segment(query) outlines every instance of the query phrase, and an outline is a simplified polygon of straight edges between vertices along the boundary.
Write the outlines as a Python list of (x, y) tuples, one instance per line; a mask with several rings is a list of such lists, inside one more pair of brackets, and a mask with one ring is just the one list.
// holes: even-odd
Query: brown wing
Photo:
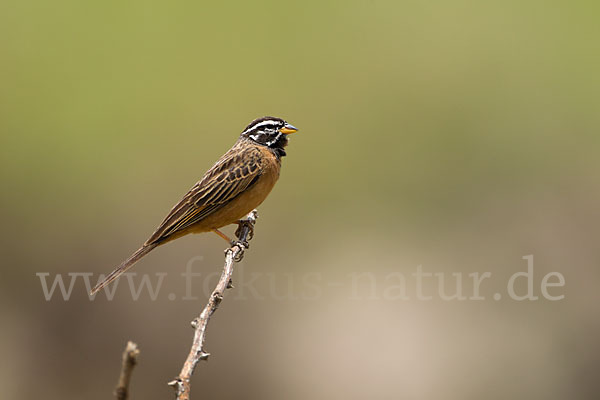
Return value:
[(221, 158), (204, 176), (199, 182), (195, 184), (179, 203), (175, 205), (168, 215), (154, 233), (145, 244), (157, 243), (203, 219), (220, 209), (226, 204), (256, 182), (262, 170), (263, 162), (260, 150), (254, 147), (249, 147), (242, 150), (234, 147)]

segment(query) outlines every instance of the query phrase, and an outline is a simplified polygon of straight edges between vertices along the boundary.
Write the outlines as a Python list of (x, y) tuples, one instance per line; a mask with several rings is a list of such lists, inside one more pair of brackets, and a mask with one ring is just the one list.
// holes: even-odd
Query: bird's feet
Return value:
[(249, 245), (247, 241), (237, 241), (233, 243), (231, 248), (225, 251), (232, 251), (230, 250), (234, 247), (238, 247), (239, 251), (234, 251), (234, 261), (237, 262), (241, 262), (244, 256), (246, 248), (247, 250), (249, 246)]
[(244, 248), (244, 249), (248, 249), (249, 247), (249, 242), (246, 240), (237, 240), (232, 242), (232, 246), (240, 246)]
[[(235, 232), (236, 237), (241, 238), (241, 237), (244, 233), (243, 229), (247, 227), (248, 231), (246, 237), (246, 243), (253, 238), (254, 234), (254, 224), (247, 220), (239, 220), (238, 222), (237, 220), (238, 227)], [(247, 244), (246, 247), (248, 247)]]

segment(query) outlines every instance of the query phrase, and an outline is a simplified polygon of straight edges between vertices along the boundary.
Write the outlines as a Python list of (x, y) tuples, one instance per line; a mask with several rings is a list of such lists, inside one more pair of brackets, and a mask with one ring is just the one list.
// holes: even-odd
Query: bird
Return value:
[(192, 233), (214, 232), (231, 244), (235, 243), (218, 229), (231, 224), (241, 223), (241, 219), (263, 202), (271, 191), (279, 177), (282, 157), (286, 156), (285, 148), (288, 143), (288, 135), (297, 132), (297, 128), (281, 118), (267, 116), (253, 120), (243, 131), (235, 143), (203, 176), (171, 210), (154, 232), (143, 245), (91, 290), (92, 296), (117, 278), (155, 248), (180, 237)]

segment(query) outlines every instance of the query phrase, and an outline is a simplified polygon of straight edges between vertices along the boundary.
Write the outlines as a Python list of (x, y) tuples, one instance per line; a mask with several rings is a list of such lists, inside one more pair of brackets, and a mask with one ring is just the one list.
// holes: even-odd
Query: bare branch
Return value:
[(122, 356), (122, 366), (120, 375), (118, 383), (114, 393), (117, 399), (118, 400), (128, 400), (128, 389), (133, 369), (137, 362), (137, 358), (140, 352), (137, 346), (137, 344), (129, 340), (128, 342)]
[(258, 217), (257, 211), (253, 210), (244, 221), (242, 220), (235, 234), (239, 240), (225, 251), (225, 261), (223, 270), (218, 283), (210, 296), (208, 302), (198, 317), (192, 321), (192, 327), (195, 329), (193, 341), (189, 354), (178, 377), (168, 384), (174, 387), (177, 400), (190, 400), (190, 395), (191, 385), (190, 380), (196, 366), (200, 360), (206, 360), (209, 355), (204, 349), (204, 345), (207, 326), (211, 316), (215, 312), (223, 298), (225, 290), (232, 287), (231, 283), (232, 279), (233, 269), (234, 262), (239, 262), (243, 258), (244, 252), (249, 247), (248, 242), (252, 238), (254, 229), (255, 222)]

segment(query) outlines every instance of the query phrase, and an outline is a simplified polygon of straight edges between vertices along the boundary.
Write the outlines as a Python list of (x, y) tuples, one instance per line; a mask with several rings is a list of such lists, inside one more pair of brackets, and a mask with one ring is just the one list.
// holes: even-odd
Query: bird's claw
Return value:
[(248, 242), (244, 241), (244, 242), (239, 241), (234, 245), (236, 246), (241, 250), (239, 251), (235, 254), (234, 259), (235, 262), (239, 262), (243, 260), (245, 249), (247, 249), (249, 246)]
[(244, 240), (238, 240), (232, 242), (232, 247), (236, 246), (242, 249), (242, 251), (249, 248), (249, 244), (248, 241)]
[(234, 258), (234, 261), (237, 262), (241, 262), (243, 258), (244, 254), (243, 252), (239, 252), (239, 254), (238, 252)]
[[(230, 247), (224, 251), (226, 255), (230, 251), (235, 254), (234, 259), (234, 261), (239, 262), (243, 259), (244, 253), (245, 250), (249, 248), (249, 244), (247, 240), (241, 241), (242, 240), (238, 240), (234, 241), (230, 241)], [(240, 250), (237, 252), (235, 252), (234, 247), (236, 247)]]
[(240, 220), (236, 223), (238, 223), (238, 227), (235, 232), (236, 237), (240, 238), (242, 234), (242, 229), (245, 227), (249, 228), (248, 229), (247, 240), (251, 240), (253, 238), (254, 234), (254, 227), (252, 223), (247, 220)]

